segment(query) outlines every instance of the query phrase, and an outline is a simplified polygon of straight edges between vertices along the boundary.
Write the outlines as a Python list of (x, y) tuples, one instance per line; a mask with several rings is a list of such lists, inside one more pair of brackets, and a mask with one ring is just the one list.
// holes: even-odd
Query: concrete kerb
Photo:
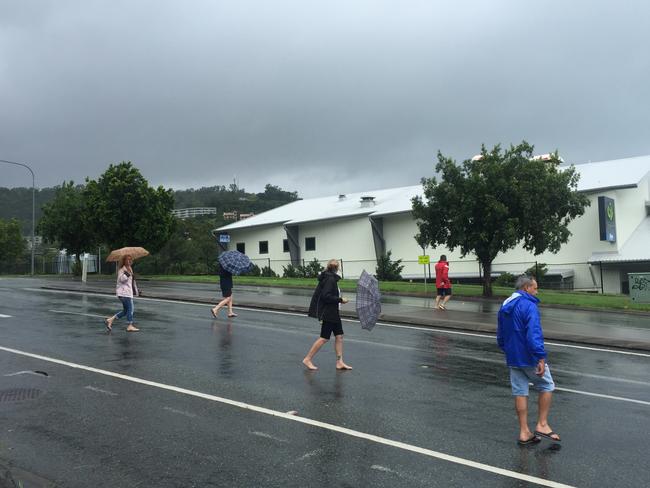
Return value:
[[(492, 323), (465, 321), (433, 317), (427, 318), (410, 315), (399, 315), (383, 314), (379, 317), (381, 322), (399, 325), (407, 325), (485, 334), (496, 336), (496, 316)], [(567, 332), (545, 331), (545, 339), (573, 343), (581, 345), (590, 345), (610, 348), (633, 349), (650, 351), (650, 343), (621, 338), (604, 338), (591, 336), (587, 337)], [(237, 306), (246, 308), (307, 314), (308, 307), (304, 306), (272, 303), (237, 301)], [(214, 305), (216, 301), (204, 298), (190, 297), (185, 295), (161, 294), (147, 292), (144, 298), (181, 301), (200, 304)], [(40, 288), (47, 290), (82, 292), (114, 297), (114, 292), (108, 292), (102, 289), (87, 287), (41, 286)], [(359, 317), (355, 312), (342, 310), (341, 314), (342, 318), (355, 320)]]

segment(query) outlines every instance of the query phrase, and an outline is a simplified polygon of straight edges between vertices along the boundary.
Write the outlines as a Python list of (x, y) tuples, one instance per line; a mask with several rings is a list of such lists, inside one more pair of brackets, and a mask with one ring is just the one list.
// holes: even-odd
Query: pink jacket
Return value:
[(135, 280), (132, 275), (129, 274), (125, 267), (121, 267), (117, 273), (116, 292), (117, 297), (125, 297), (132, 298), (139, 295), (138, 290)]

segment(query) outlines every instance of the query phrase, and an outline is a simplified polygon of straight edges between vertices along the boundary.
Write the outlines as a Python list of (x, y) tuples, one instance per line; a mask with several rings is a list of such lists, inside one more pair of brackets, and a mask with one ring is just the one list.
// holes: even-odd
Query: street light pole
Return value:
[(5, 160), (0, 159), (0, 163), (12, 164), (13, 165), (21, 166), (28, 169), (32, 176), (32, 218), (31, 241), (31, 275), (34, 276), (34, 266), (35, 244), (35, 238), (34, 234), (35, 224), (35, 176), (33, 171), (28, 165), (21, 163)]

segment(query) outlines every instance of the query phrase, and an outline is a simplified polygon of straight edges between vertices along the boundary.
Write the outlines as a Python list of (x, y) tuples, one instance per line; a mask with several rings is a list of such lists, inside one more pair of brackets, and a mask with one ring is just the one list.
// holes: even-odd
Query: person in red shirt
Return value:
[(451, 297), (452, 293), (451, 283), (448, 276), (449, 268), (449, 264), (447, 261), (446, 255), (442, 255), (439, 261), (435, 266), (436, 283), (437, 293), (435, 304), (435, 308), (442, 310), (446, 309), (446, 304)]

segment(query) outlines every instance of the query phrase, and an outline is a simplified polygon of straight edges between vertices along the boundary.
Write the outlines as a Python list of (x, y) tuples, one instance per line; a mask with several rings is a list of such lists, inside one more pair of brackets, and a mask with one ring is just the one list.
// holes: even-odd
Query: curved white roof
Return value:
[(581, 176), (578, 185), (578, 190), (585, 192), (608, 189), (631, 187), (636, 186), (650, 171), (650, 155), (598, 162), (579, 164), (574, 166)]
[[(299, 200), (240, 221), (221, 227), (216, 230), (231, 230), (276, 224), (293, 225), (315, 221), (350, 217), (364, 215), (381, 216), (399, 213), (410, 212), (412, 208), (411, 200), (415, 195), (423, 196), (422, 185), (411, 186), (346, 194), (343, 199), (337, 195)], [(638, 157), (574, 165), (581, 176), (578, 185), (578, 191), (587, 192), (616, 188), (635, 187), (650, 171), (650, 155)], [(361, 203), (361, 197), (374, 197), (374, 205), (364, 207)]]

